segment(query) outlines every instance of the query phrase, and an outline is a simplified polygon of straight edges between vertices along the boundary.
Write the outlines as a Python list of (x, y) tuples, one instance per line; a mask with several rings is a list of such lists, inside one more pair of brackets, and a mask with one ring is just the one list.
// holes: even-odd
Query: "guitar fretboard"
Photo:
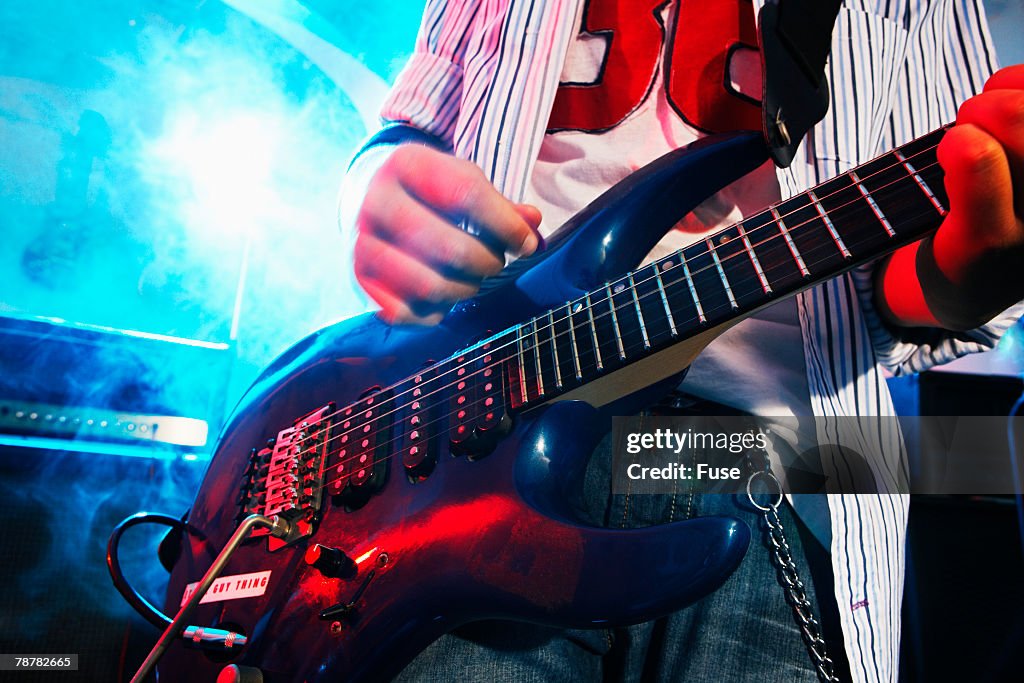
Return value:
[(919, 238), (936, 227), (948, 210), (942, 171), (937, 162), (936, 146), (946, 130), (939, 129), (801, 194), (784, 201), (591, 292), (511, 330), (498, 346), (511, 345), (508, 395), (516, 410), (548, 399), (666, 347), (861, 264)]

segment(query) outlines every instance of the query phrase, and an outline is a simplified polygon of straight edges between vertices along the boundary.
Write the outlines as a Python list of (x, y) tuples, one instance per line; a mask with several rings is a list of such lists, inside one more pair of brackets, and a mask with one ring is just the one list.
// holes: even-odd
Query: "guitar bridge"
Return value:
[(270, 517), (279, 516), (291, 522), (291, 531), (285, 539), (270, 537), (266, 528), (252, 531), (252, 537), (268, 536), (268, 550), (273, 551), (311, 535), (320, 515), (324, 484), (324, 474), (334, 409), (334, 404), (329, 404), (296, 420), (292, 426), (279, 432), (271, 444), (260, 450), (253, 449), (241, 489), (237, 522), (251, 514), (261, 514)]

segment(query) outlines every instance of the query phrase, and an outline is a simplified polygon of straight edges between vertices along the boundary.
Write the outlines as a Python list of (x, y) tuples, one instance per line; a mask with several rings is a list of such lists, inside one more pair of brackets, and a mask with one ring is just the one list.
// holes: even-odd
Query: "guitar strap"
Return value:
[(762, 122), (764, 136), (776, 165), (785, 169), (792, 161), (800, 142), (809, 130), (824, 117), (829, 105), (829, 87), (825, 74), (825, 65), (830, 49), (833, 29), (842, 0), (768, 0), (761, 9), (758, 22), (763, 71)]

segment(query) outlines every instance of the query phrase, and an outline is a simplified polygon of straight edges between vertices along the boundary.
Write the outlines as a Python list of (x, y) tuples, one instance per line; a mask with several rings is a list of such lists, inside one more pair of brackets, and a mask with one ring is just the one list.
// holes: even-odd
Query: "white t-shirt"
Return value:
[[(582, 130), (557, 130), (545, 136), (525, 200), (538, 206), (545, 217), (540, 230), (547, 235), (615, 183), (651, 161), (704, 135), (686, 122), (669, 101), (665, 81), (665, 41), (644, 100), (614, 126), (596, 133)], [(761, 416), (811, 416), (802, 339), (795, 301), (790, 297), (739, 323), (714, 340), (692, 365), (682, 387), (687, 393)], [(658, 259), (732, 224), (780, 199), (774, 166), (769, 162), (704, 202), (667, 234), (648, 256), (647, 261)], [(608, 34), (581, 35), (570, 47), (561, 78), (563, 84), (596, 83), (610, 58)], [(756, 50), (742, 48), (730, 51), (733, 56), (728, 62), (728, 82), (737, 92), (756, 95), (760, 90), (760, 64)], [(673, 9), (671, 4), (662, 9), (663, 35), (673, 36)]]

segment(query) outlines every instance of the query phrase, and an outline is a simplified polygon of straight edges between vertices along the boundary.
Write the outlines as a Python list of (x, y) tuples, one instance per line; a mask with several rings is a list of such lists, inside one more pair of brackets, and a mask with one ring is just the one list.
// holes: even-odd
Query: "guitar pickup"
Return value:
[(389, 391), (372, 393), (342, 411), (338, 417), (337, 431), (328, 455), (327, 474), (327, 489), (331, 495), (336, 496), (349, 508), (360, 508), (368, 500), (370, 495), (384, 485), (387, 473), (387, 458), (391, 435), (389, 414), (392, 409), (389, 400), (391, 395)]
[(450, 424), (449, 437), (452, 453), (479, 457), (490, 452), (499, 437), (506, 433), (511, 423), (506, 408), (499, 364), (492, 349), (493, 343), (489, 341), (473, 351), (456, 359), (454, 378), (449, 382), (452, 395), (449, 401)]

